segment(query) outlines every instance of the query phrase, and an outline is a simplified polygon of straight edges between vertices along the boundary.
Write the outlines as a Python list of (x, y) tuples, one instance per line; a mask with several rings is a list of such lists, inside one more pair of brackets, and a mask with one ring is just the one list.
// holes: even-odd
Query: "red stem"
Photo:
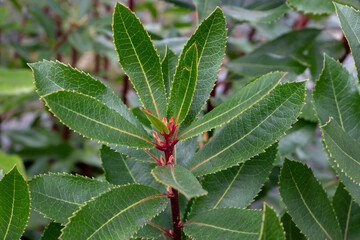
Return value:
[(171, 233), (167, 230), (150, 222), (148, 222), (148, 224), (156, 228), (157, 228), (162, 231), (168, 236), (172, 238), (172, 237)]

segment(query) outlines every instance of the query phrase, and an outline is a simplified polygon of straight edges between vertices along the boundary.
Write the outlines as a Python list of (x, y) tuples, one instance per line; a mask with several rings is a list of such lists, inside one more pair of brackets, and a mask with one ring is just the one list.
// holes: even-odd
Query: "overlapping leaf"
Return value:
[(193, 0), (197, 13), (198, 24), (199, 23), (200, 23), (209, 15), (213, 12), (216, 7), (221, 5), (221, 0)]
[(286, 130), (295, 122), (303, 105), (305, 97), (305, 82), (293, 82), (280, 85), (274, 89), (271, 93), (258, 103), (225, 126), (214, 138), (197, 152), (191, 160), (188, 167), (195, 176), (199, 176), (211, 173), (228, 168), (248, 159), (253, 156), (263, 151), (283, 135)]
[(277, 216), (275, 211), (264, 202), (263, 207), (263, 226), (262, 226), (260, 235), (259, 240), (281, 240), (281, 239), (285, 240), (285, 236), (283, 227), (281, 225), (278, 217)]
[(160, 192), (156, 190), (146, 186), (134, 184), (132, 185), (121, 186), (113, 189), (91, 200), (71, 217), (69, 222), (62, 231), (61, 239), (65, 240), (72, 239), (128, 239), (140, 229), (148, 221), (164, 210), (168, 202), (166, 196), (159, 196)]
[(119, 58), (119, 61), (124, 71), (128, 75), (136, 90), (144, 107), (152, 112), (161, 119), (165, 115), (166, 109), (166, 96), (164, 83), (160, 63), (160, 59), (148, 34), (144, 27), (134, 13), (122, 4), (117, 3), (115, 9), (113, 17), (113, 31), (114, 41)]
[(286, 212), (281, 219), (286, 235), (286, 239), (299, 240), (304, 240), (308, 239), (300, 232), (300, 230), (293, 221), (290, 215)]
[(43, 234), (41, 237), (41, 240), (55, 240), (59, 239), (59, 238), (61, 234), (61, 230), (63, 227), (61, 224), (53, 221), (51, 221), (48, 226), (45, 227)]
[(303, 12), (307, 14), (311, 13), (312, 14), (330, 14), (334, 12), (334, 7), (331, 1), (325, 0), (287, 0), (288, 3), (297, 10)]
[(161, 64), (164, 82), (165, 88), (166, 89), (167, 97), (169, 97), (170, 93), (170, 88), (173, 81), (174, 73), (175, 75), (176, 68), (178, 61), (178, 57), (171, 49), (167, 47), (166, 50), (166, 54)]

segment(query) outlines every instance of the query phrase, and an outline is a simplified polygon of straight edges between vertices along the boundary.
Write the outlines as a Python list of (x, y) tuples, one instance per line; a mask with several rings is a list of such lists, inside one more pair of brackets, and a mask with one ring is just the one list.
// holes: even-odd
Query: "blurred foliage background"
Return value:
[[(310, 165), (330, 197), (334, 194), (338, 181), (327, 160), (328, 156), (323, 149), (320, 132), (311, 101), (311, 91), (322, 69), (324, 53), (342, 62), (351, 72), (355, 73), (354, 63), (331, 1), (327, 0), (300, 1), (294, 0), (231, 0), (130, 0), (123, 2), (137, 14), (151, 36), (162, 59), (167, 46), (179, 55), (188, 36), (192, 34), (198, 24), (214, 10), (216, 6), (221, 6), (227, 18), (228, 32), (228, 41), (226, 55), (213, 92), (204, 109), (204, 113), (210, 111), (254, 78), (268, 72), (279, 70), (289, 72), (283, 81), (292, 81), (309, 79), (307, 100), (300, 119), (280, 142), (277, 162), (267, 182), (251, 207), (260, 208), (264, 199), (282, 215), (284, 209), (277, 190), (278, 175), (284, 157), (303, 161)], [(48, 172), (66, 172), (79, 174), (91, 177), (102, 178), (103, 173), (98, 153), (100, 144), (86, 139), (71, 131), (50, 114), (39, 99), (33, 84), (32, 74), (27, 64), (45, 59), (61, 61), (95, 76), (113, 89), (141, 119), (140, 104), (127, 78), (119, 65), (112, 38), (112, 14), (115, 4), (115, 0), (0, 0), (0, 170), (0, 176), (10, 170), (14, 164), (18, 165), (25, 177), (29, 179), (35, 175)], [(32, 210), (29, 224), (22, 239), (39, 239), (44, 226), (50, 221)], [(336, 0), (359, 10), (360, 2), (355, 0)], [(209, 132), (199, 137), (199, 148), (210, 139), (214, 132)]]

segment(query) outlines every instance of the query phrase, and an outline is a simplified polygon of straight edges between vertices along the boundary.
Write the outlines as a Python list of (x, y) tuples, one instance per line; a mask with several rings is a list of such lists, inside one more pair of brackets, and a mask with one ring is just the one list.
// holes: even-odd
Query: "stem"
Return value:
[(148, 222), (148, 224), (154, 227), (159, 229), (160, 230), (164, 232), (164, 234), (165, 234), (170, 237), (172, 237), (172, 236), (169, 231), (165, 229), (150, 222)]
[(172, 189), (173, 195), (170, 199), (171, 207), (172, 218), (173, 234), (173, 239), (176, 240), (180, 240), (182, 239), (182, 235), (180, 223), (180, 213), (179, 200), (178, 191), (173, 188)]

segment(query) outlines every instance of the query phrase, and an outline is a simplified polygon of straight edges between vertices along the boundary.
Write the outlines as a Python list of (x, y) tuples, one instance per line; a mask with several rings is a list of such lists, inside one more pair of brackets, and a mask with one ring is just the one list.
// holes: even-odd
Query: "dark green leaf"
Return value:
[(63, 227), (61, 224), (53, 221), (51, 221), (48, 226), (45, 227), (43, 234), (41, 237), (41, 240), (58, 240), (61, 234), (61, 230)]
[(285, 236), (283, 227), (281, 225), (278, 217), (275, 211), (264, 202), (263, 207), (263, 224), (260, 235), (259, 240), (285, 240)]
[(326, 193), (320, 184), (314, 176), (311, 169), (302, 163), (286, 159), (283, 165), (281, 172), (279, 186), (280, 195), (295, 223), (298, 225), (302, 232), (312, 239), (334, 239), (332, 240), (342, 239), (341, 230), (332, 207)]
[(76, 240), (81, 239), (128, 239), (140, 229), (148, 221), (164, 210), (168, 202), (167, 197), (163, 195), (158, 191), (149, 187), (135, 184), (117, 187), (95, 198), (88, 202), (70, 218), (69, 222), (62, 231), (61, 239), (65, 240), (72, 239)]
[(286, 239), (297, 240), (306, 240), (306, 238), (300, 231), (300, 230), (293, 221), (290, 215), (286, 212), (283, 216), (281, 220), (283, 224), (284, 229), (286, 234)]
[(166, 91), (167, 95), (167, 98), (169, 98), (170, 92), (170, 88), (173, 81), (174, 76), (176, 69), (176, 68), (178, 61), (178, 56), (168, 47), (166, 47), (166, 54), (161, 64), (164, 81)]
[(304, 12), (306, 14), (330, 14), (334, 12), (334, 7), (331, 1), (327, 0), (287, 0), (290, 5), (291, 6), (295, 8), (296, 10)]

